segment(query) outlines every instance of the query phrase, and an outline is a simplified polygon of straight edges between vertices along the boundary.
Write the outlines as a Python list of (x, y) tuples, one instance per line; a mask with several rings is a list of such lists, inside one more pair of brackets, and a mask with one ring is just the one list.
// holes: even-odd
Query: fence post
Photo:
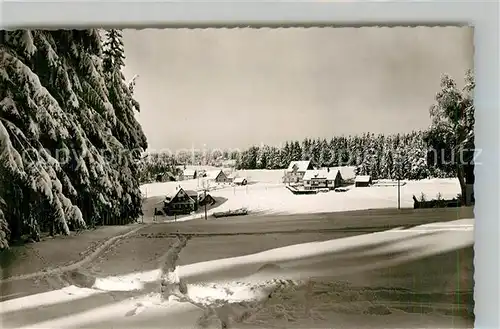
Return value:
[(398, 211), (401, 207), (400, 206), (400, 200), (401, 196), (400, 189), (400, 178), (398, 175)]

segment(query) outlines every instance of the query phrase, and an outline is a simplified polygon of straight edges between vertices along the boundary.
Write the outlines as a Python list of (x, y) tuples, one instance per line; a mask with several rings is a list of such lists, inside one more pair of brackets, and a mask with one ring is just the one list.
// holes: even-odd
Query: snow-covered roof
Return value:
[(201, 193), (200, 191), (192, 190), (183, 190), (185, 191), (187, 195), (191, 196), (195, 195), (199, 195)]
[(327, 173), (326, 178), (329, 180), (335, 180), (339, 172), (339, 171), (340, 170), (336, 169), (329, 168), (329, 170), (327, 170)]
[(350, 167), (335, 167), (333, 168), (324, 168), (317, 170), (307, 170), (304, 175), (303, 180), (311, 180), (312, 178), (321, 179), (331, 180), (335, 180), (339, 171), (343, 179), (352, 179), (355, 177), (354, 170), (356, 169), (350, 169)]
[(220, 168), (219, 170), (215, 170), (209, 171), (206, 172), (206, 178), (209, 179), (216, 179), (221, 173), (224, 174), (222, 170)]
[(194, 176), (196, 174), (196, 170), (195, 169), (187, 168), (185, 170), (184, 168), (183, 175), (186, 176)]
[(356, 176), (355, 181), (355, 182), (359, 182), (366, 183), (370, 182), (371, 178), (371, 176), (369, 175), (359, 175), (361, 176)]
[(310, 164), (310, 161), (291, 161), (287, 170), (288, 172), (292, 172), (294, 170), (294, 166), (298, 167), (297, 168), (297, 171), (302, 172), (306, 172)]
[(340, 171), (340, 173), (342, 177), (343, 180), (350, 180), (355, 178), (356, 176), (356, 167), (354, 166), (342, 166), (338, 167), (334, 167), (330, 168), (330, 172), (335, 172), (335, 176), (337, 171)]
[(247, 179), (244, 177), (237, 177), (235, 178), (234, 179), (234, 183), (241, 183)]
[[(170, 201), (175, 198), (181, 191), (191, 198), (199, 198), (200, 194), (199, 192), (192, 190), (185, 190), (181, 187), (177, 186), (175, 190), (171, 191), (165, 197), (165, 198), (164, 202), (168, 203), (172, 202)], [(196, 197), (193, 196), (196, 195)]]
[(163, 187), (165, 188), (164, 193), (165, 193), (165, 197), (168, 198), (172, 199), (173, 198), (178, 194), (180, 190), (184, 190), (178, 185), (171, 184), (167, 184)]
[(321, 169), (319, 170), (306, 170), (305, 174), (304, 175), (303, 180), (310, 180), (314, 178), (317, 179), (327, 179), (329, 173), (325, 169)]

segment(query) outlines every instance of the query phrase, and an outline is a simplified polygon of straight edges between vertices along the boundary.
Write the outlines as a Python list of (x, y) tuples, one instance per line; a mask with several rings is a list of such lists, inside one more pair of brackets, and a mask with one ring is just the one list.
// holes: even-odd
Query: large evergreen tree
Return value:
[(110, 78), (118, 72), (104, 69), (104, 56), (102, 50), (102, 37), (98, 30), (18, 30), (14, 31), (0, 31), (0, 155), (0, 246), (6, 246), (8, 240), (16, 240), (27, 234), (37, 240), (41, 231), (68, 234), (72, 229), (106, 223), (125, 223), (134, 220), (141, 203), (137, 179), (129, 165), (124, 164), (123, 157), (136, 148), (145, 148), (146, 140), (141, 128), (130, 113), (135, 103), (131, 98), (126, 84), (120, 79)]
[[(116, 119), (113, 131), (113, 135), (122, 146), (125, 147), (125, 156), (120, 155), (112, 164), (117, 171), (119, 180), (125, 188), (121, 191), (123, 192), (118, 196), (121, 200), (120, 218), (128, 222), (139, 216), (142, 212), (141, 202), (142, 198), (139, 188), (139, 180), (135, 178), (139, 175), (139, 166), (140, 156), (147, 146), (146, 138), (139, 123), (135, 119), (134, 114), (134, 110), (140, 110), (132, 96), (132, 91), (126, 82), (121, 70), (124, 64), (125, 57), (124, 52), (121, 32), (118, 30), (110, 30), (106, 32), (103, 55), (104, 71), (110, 101), (115, 111)], [(118, 148), (115, 152), (119, 152)]]
[(442, 168), (449, 170), (453, 170), (460, 183), (461, 189), (462, 202), (467, 205), (473, 203), (474, 167), (474, 163), (473, 159), (475, 151), (474, 134), (474, 125), (475, 121), (474, 116), (475, 109), (473, 103), (473, 93), (475, 85), (474, 77), (471, 71), (467, 71), (465, 79), (465, 87), (461, 90), (457, 87), (455, 81), (447, 75), (443, 76), (441, 82), (441, 89), (436, 95), (436, 103), (431, 107), (430, 112), (432, 123), (424, 139), (432, 149), (432, 159), (433, 163)]

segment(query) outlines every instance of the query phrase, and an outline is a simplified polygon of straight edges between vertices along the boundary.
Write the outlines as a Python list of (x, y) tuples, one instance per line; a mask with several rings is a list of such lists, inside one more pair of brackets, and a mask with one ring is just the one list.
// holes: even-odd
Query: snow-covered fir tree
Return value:
[(300, 161), (302, 158), (302, 148), (299, 141), (293, 141), (295, 142), (291, 143), (291, 161)]
[(292, 147), (288, 140), (286, 141), (280, 153), (281, 153), (280, 162), (280, 167), (283, 168), (287, 167), (288, 165), (292, 160)]
[(465, 75), (465, 84), (461, 91), (457, 86), (455, 81), (449, 75), (443, 75), (441, 81), (441, 88), (435, 97), (435, 101), (430, 110), (430, 114), (432, 121), (430, 128), (426, 133), (425, 140), (427, 144), (435, 153), (432, 160), (434, 167), (441, 173), (447, 173), (451, 172), (458, 178), (461, 188), (461, 199), (463, 204), (469, 205), (474, 202), (474, 186), (475, 178), (474, 171), (475, 137), (474, 133), (475, 109), (473, 102), (473, 94), (475, 86), (474, 74), (469, 70)]
[(102, 224), (125, 223), (135, 220), (141, 201), (137, 178), (131, 165), (122, 165), (122, 156), (136, 148), (142, 149), (146, 147), (146, 139), (139, 125), (126, 111), (134, 107), (127, 87), (121, 79), (111, 79), (112, 71), (106, 71), (103, 66), (102, 37), (98, 30), (17, 30), (0, 32), (0, 149), (1, 153), (0, 168), (2, 174), (0, 193), (0, 245), (5, 246), (8, 242), (28, 236), (37, 241), (42, 231), (67, 234), (73, 229)]
[(257, 154), (256, 165), (257, 169), (265, 169), (267, 168), (268, 156), (268, 151), (269, 147), (267, 146), (263, 146), (265, 147), (260, 147), (257, 152)]
[(109, 71), (114, 67), (121, 69), (124, 65), (125, 56), (124, 53), (124, 45), (122, 39), (122, 32), (117, 29), (112, 29), (105, 31), (105, 40), (103, 46), (104, 59), (103, 63), (105, 71)]
[(277, 147), (272, 147), (270, 153), (271, 153), (269, 162), (270, 166), (270, 169), (280, 169), (282, 168), (281, 163), (281, 156), (280, 149)]

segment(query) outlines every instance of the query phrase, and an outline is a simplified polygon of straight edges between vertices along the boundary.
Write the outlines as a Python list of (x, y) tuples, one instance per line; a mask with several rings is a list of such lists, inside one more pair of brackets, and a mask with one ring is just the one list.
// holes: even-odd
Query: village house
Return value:
[(356, 176), (355, 181), (355, 186), (358, 187), (367, 187), (371, 185), (372, 183), (372, 179), (370, 175), (363, 175), (359, 176)]
[(194, 199), (183, 189), (180, 186), (175, 188), (177, 189), (165, 197), (163, 209), (165, 215), (170, 216), (186, 214), (189, 214), (197, 210), (198, 203), (196, 199)]
[(314, 169), (310, 161), (292, 161), (289, 165), (289, 167), (285, 170), (285, 174), (283, 178), (284, 183), (292, 184), (293, 183), (301, 183), (306, 172), (306, 171)]
[(198, 211), (199, 207), (205, 206), (205, 204), (208, 205), (212, 205), (216, 203), (216, 200), (208, 193), (203, 192), (201, 191), (189, 190), (185, 190), (186, 194), (193, 199), (196, 203), (195, 207), (195, 211)]
[(324, 188), (333, 189), (342, 185), (342, 177), (339, 170), (330, 170), (328, 167), (327, 169), (313, 170), (307, 170), (303, 178), (304, 189), (308, 190), (315, 189), (322, 189)]
[(174, 175), (172, 173), (168, 172), (163, 172), (165, 173), (161, 173), (157, 174), (156, 178), (156, 182), (161, 182), (176, 181), (176, 179)]
[(242, 177), (237, 177), (233, 179), (233, 184), (236, 185), (247, 185), (248, 182), (246, 178)]
[(216, 200), (209, 194), (207, 193), (206, 195), (203, 193), (199, 195), (198, 203), (200, 207), (202, 207), (206, 205), (209, 206), (216, 204)]
[(202, 192), (197, 191), (193, 190), (184, 190), (187, 195), (192, 199), (195, 201), (195, 205), (194, 210), (197, 211), (199, 206), (199, 202)]
[(304, 175), (302, 179), (303, 185), (304, 185), (304, 189), (309, 190), (315, 189), (326, 188), (328, 187), (328, 180), (327, 175), (330, 173), (326, 171), (328, 170), (307, 170)]
[(188, 168), (187, 168), (183, 170), (182, 175), (182, 180), (187, 180), (196, 179), (197, 177), (197, 170)]
[(340, 178), (339, 182), (341, 186), (350, 184), (354, 184), (355, 179), (356, 175), (356, 167), (354, 166), (340, 166), (336, 167), (332, 167), (326, 168), (325, 169), (331, 171), (329, 172), (334, 172), (338, 171), (340, 174)]
[(354, 181), (355, 175), (355, 167), (343, 166), (345, 167), (331, 167), (323, 168), (319, 170), (307, 170), (303, 178), (304, 189), (308, 190), (313, 189), (327, 188), (332, 189), (339, 187)]
[(212, 171), (208, 171), (206, 174), (206, 179), (209, 181), (217, 183), (226, 183), (230, 182), (229, 178), (227, 176), (224, 172), (223, 170), (216, 170)]

